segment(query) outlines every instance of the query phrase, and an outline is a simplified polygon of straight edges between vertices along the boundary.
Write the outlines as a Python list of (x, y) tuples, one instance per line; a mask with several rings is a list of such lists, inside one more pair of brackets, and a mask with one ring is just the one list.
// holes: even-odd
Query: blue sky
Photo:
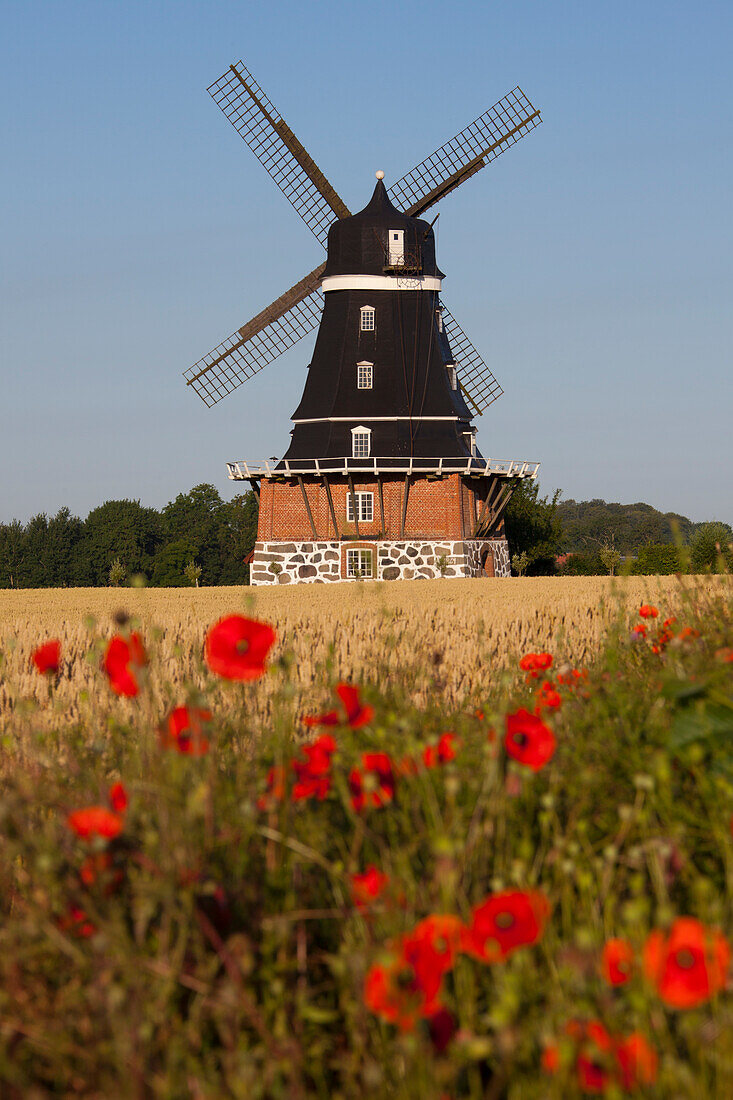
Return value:
[(313, 341), (304, 341), (211, 411), (184, 385), (180, 373), (322, 260), (323, 251), (205, 91), (232, 61), (242, 58), (353, 211), (367, 203), (378, 167), (390, 184), (518, 83), (542, 110), (544, 124), (442, 203), (437, 246), (446, 302), (503, 384), (506, 394), (477, 422), (484, 455), (540, 460), (543, 492), (560, 487), (566, 497), (646, 502), (699, 519), (733, 520), (731, 477), (733, 222), (731, 217), (733, 5), (728, 2), (491, 2), (253, 3), (141, 0), (5, 0), (0, 5), (0, 138), (4, 155), (0, 183), (0, 522), (69, 506), (80, 515), (108, 498), (130, 497), (158, 507), (198, 482), (210, 481), (229, 496), (225, 460), (282, 454)]

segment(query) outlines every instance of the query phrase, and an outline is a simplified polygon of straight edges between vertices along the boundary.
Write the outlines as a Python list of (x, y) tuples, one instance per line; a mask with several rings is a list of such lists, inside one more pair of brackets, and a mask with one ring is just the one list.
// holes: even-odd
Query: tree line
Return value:
[(64, 507), (51, 519), (43, 513), (32, 517), (25, 525), (17, 521), (0, 525), (0, 588), (101, 586), (125, 583), (140, 575), (151, 586), (179, 586), (194, 583), (197, 575), (204, 585), (245, 584), (248, 580), (248, 566), (245, 562), (255, 543), (257, 523), (257, 500), (251, 491), (224, 502), (213, 484), (202, 484), (178, 496), (161, 510), (142, 506), (139, 500), (112, 500), (94, 508), (83, 521)]
[[(150, 586), (220, 585), (249, 583), (249, 567), (246, 561), (256, 541), (258, 505), (253, 492), (242, 493), (226, 503), (212, 484), (202, 484), (178, 496), (160, 511), (133, 500), (106, 501), (82, 520), (63, 507), (53, 518), (39, 513), (24, 525), (17, 521), (0, 525), (0, 588), (101, 586), (126, 583), (139, 576)], [(733, 530), (725, 523), (696, 524), (683, 516), (661, 513), (646, 504), (620, 505), (598, 500), (585, 502), (561, 501), (559, 490), (552, 496), (541, 496), (538, 482), (522, 481), (507, 508), (506, 527), (515, 573), (542, 574), (597, 575), (625, 569), (633, 573), (652, 574), (733, 569)]]
[(552, 497), (540, 496), (538, 482), (521, 482), (507, 509), (506, 527), (514, 572), (535, 575), (600, 575), (624, 571), (639, 575), (733, 571), (733, 530), (729, 524), (718, 521), (696, 523), (676, 513), (662, 513), (644, 503), (625, 505), (595, 499), (587, 502), (561, 501), (559, 490)]

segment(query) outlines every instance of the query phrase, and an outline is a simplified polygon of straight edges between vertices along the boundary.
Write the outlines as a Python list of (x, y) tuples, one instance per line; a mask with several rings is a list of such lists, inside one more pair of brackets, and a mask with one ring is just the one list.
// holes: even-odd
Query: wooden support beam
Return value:
[(251, 489), (255, 496), (259, 505), (260, 497), (260, 488), (258, 482), (254, 479), (249, 479)]
[(377, 478), (379, 500), (382, 536), (385, 537), (387, 533), (386, 528), (384, 501), (383, 484), (382, 475), (378, 473)]
[(352, 505), (352, 512), (354, 519), (357, 541), (361, 538), (360, 534), (358, 514), (358, 509), (352, 474), (348, 474), (348, 480), (349, 490), (351, 495)]
[(336, 515), (333, 502), (330, 486), (326, 476), (321, 474), (326, 493), (331, 517), (334, 529), (334, 535), (337, 540), (339, 537), (339, 533)]
[(483, 525), (485, 516), (489, 508), (498, 495), (502, 482), (497, 478), (487, 491), (487, 495), (481, 507), (478, 519), (474, 528), (473, 537), (477, 536)]
[(400, 537), (404, 538), (406, 519), (407, 507), (408, 503), (410, 482), (409, 474), (405, 474), (405, 479), (403, 499), (403, 505), (401, 518)]
[(317, 532), (307, 495), (303, 479), (299, 474), (298, 479), (306, 510), (314, 539), (318, 538)]

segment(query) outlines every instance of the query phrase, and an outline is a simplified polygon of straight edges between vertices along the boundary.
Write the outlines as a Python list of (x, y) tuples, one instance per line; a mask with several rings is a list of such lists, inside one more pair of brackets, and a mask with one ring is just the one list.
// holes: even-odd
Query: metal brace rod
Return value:
[(348, 482), (352, 503), (352, 511), (354, 519), (357, 541), (361, 538), (359, 525), (358, 512), (358, 506), (354, 486), (353, 478), (350, 472), (348, 475)]
[(378, 490), (381, 522), (381, 529), (384, 536), (386, 533), (386, 528), (384, 502), (383, 481), (381, 474), (377, 473)]
[(401, 520), (400, 537), (404, 538), (406, 519), (406, 515), (409, 495), (410, 479), (409, 472), (405, 476), (405, 483), (403, 499), (403, 504)]
[(327, 497), (331, 517), (333, 524), (335, 537), (338, 538), (339, 534), (337, 521), (330, 486), (326, 477), (325, 474), (321, 474)]
[(317, 532), (307, 495), (303, 479), (303, 477), (299, 475), (298, 480), (303, 498), (313, 536), (314, 540), (318, 538)]

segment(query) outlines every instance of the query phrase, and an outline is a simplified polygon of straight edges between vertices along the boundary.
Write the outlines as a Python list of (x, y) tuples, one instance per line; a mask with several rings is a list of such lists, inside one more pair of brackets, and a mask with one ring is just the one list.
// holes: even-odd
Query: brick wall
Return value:
[[(349, 486), (344, 477), (329, 482), (338, 528), (334, 530), (326, 490), (321, 482), (303, 480), (317, 535), (312, 532), (299, 483), (292, 481), (262, 480), (257, 542), (267, 542), (279, 539), (332, 539), (341, 536), (356, 539), (356, 522), (347, 520), (346, 503)], [(461, 539), (472, 535), (477, 513), (474, 489), (457, 473), (438, 480), (430, 480), (423, 476), (410, 481), (404, 537), (434, 537), (446, 539)], [(372, 522), (359, 521), (359, 538), (374, 539), (381, 533), (383, 537), (399, 538), (405, 487), (404, 478), (384, 476), (383, 481), (384, 525), (380, 513), (378, 484), (375, 479), (354, 479), (354, 490), (374, 493)]]

